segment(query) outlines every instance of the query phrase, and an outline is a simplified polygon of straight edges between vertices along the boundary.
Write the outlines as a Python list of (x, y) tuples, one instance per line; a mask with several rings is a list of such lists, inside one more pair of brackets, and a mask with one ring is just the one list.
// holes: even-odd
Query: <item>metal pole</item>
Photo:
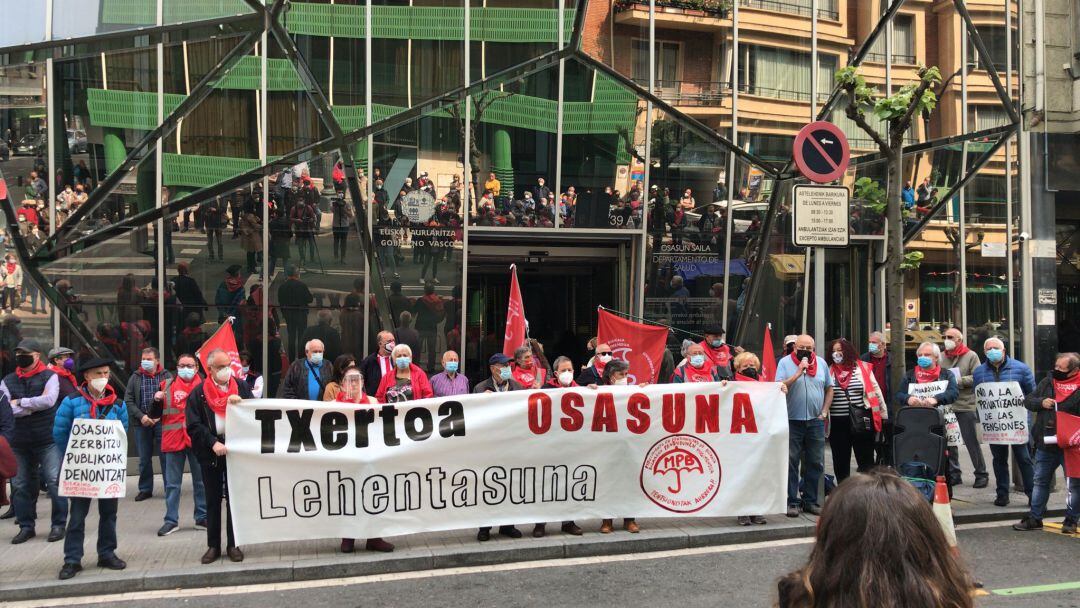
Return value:
[[(725, 183), (727, 190), (727, 208), (725, 224), (725, 245), (723, 261), (726, 265), (723, 277), (723, 295), (721, 324), (727, 331), (731, 332), (732, 328), (726, 326), (729, 318), (731, 251), (733, 220), (733, 212), (734, 192), (736, 184), (735, 178), (737, 165), (735, 154), (728, 150), (727, 173)], [(732, 26), (731, 95), (732, 102), (731, 123), (731, 141), (738, 145), (739, 54), (739, 42), (738, 38), (739, 24), (739, 2), (733, 3)]]
[[(268, 177), (263, 177), (264, 190), (263, 221), (262, 235), (263, 239), (262, 294), (262, 346), (260, 355), (264, 380), (264, 396), (269, 387), (267, 380), (269, 365), (269, 285), (272, 278), (268, 276), (267, 270), (270, 252), (269, 237), (269, 207), (268, 202), (269, 192), (268, 188), (269, 182)], [(259, 117), (260, 122), (259, 131), (261, 135), (259, 142), (260, 163), (265, 165), (268, 157), (269, 126), (268, 87), (268, 48), (270, 24), (270, 12), (265, 12), (260, 47), (260, 103), (262, 111)], [(295, 330), (290, 327), (290, 332)]]
[[(967, 311), (966, 266), (966, 188), (959, 190), (959, 217), (957, 217), (959, 245), (958, 249), (959, 283), (961, 297), (960, 306), (960, 326), (962, 334), (966, 336), (969, 327)], [(961, 120), (960, 131), (965, 133), (968, 129), (967, 68), (969, 60), (968, 54), (969, 34), (966, 27), (962, 27), (961, 34), (961, 59), (963, 68), (961, 74)], [(968, 143), (966, 139), (962, 144), (961, 166), (963, 171), (967, 170), (967, 159)]]
[[(820, 247), (815, 249), (814, 262), (814, 288), (816, 305), (814, 312), (814, 332), (816, 351), (820, 354), (824, 354), (826, 332), (825, 321), (825, 268), (827, 251)], [(816, 114), (818, 79), (818, 47), (817, 43), (818, 31), (818, 0), (812, 0), (811, 32), (811, 89), (810, 118), (812, 122)]]
[[(373, 207), (375, 203), (373, 196), (374, 181), (373, 142), (373, 136), (369, 136), (361, 142), (366, 148), (366, 167), (365, 171), (367, 176), (365, 194), (367, 200), (365, 205), (367, 226), (373, 237), (372, 242), (374, 253), (369, 256), (364, 256), (364, 284), (365, 302), (363, 303), (364, 317), (364, 344), (366, 349), (370, 343), (371, 309), (372, 302), (370, 277), (372, 272), (381, 272), (378, 262), (374, 268), (368, 260), (378, 259), (375, 253), (379, 250), (376, 245), (377, 239), (373, 225)], [(371, 126), (372, 120), (372, 0), (366, 0), (365, 7), (365, 126)]]
[[(44, 84), (46, 96), (46, 119), (48, 128), (52, 128), (54, 115), (54, 103), (56, 98), (54, 94), (55, 81), (53, 60), (51, 56), (46, 62), (46, 71)], [(52, 40), (53, 2), (46, 2), (46, 12), (44, 40)], [(51, 321), (54, 346), (60, 346), (60, 318), (54, 305)], [(56, 216), (55, 212), (56, 196), (50, 196), (49, 203), (49, 232), (50, 238), (56, 231)], [(55, 171), (54, 150), (55, 146), (54, 137), (47, 137), (47, 143), (49, 151), (49, 164), (51, 173)], [(52, 181), (50, 178), (50, 195), (52, 192)], [(10, 151), (12, 155), (15, 151)]]
[[(466, 358), (466, 348), (468, 295), (468, 273), (469, 211), (471, 207), (471, 185), (473, 177), (471, 171), (471, 96), (465, 95), (463, 102), (464, 107), (463, 118), (464, 122), (463, 137), (463, 190), (462, 209), (464, 210), (461, 293), (461, 307), (460, 346), (459, 359), (464, 362)], [(471, 46), (469, 42), (471, 34), (471, 19), (470, 0), (464, 0), (464, 17), (463, 86), (467, 89), (470, 80), (471, 64)]]
[[(171, 346), (166, 343), (164, 293), (166, 284), (165, 275), (165, 248), (171, 245), (171, 237), (165, 238), (166, 217), (157, 219), (155, 227), (157, 243), (155, 256), (157, 281), (156, 289), (157, 295), (157, 319), (159, 352), (163, 362)], [(157, 80), (156, 103), (156, 123), (161, 124), (164, 120), (164, 48), (160, 38), (156, 48), (156, 76)], [(160, 207), (162, 203), (163, 178), (162, 174), (163, 154), (162, 145), (164, 135), (155, 143), (155, 205)], [(163, 24), (163, 0), (156, 0), (156, 22), (159, 27)]]
[[(1021, 301), (1026, 304), (1021, 307), (1022, 349), (1023, 361), (1035, 361), (1035, 326), (1034, 309), (1036, 300), (1034, 292), (1033, 277), (1032, 241), (1025, 241), (1018, 244), (1020, 252)], [(1020, 191), (1021, 200), (1020, 209), (1020, 230), (1032, 236), (1032, 220), (1031, 216), (1032, 196), (1032, 178), (1030, 169), (1031, 147), (1031, 135), (1021, 129), (1019, 133), (1020, 175), (1021, 184)], [(1036, 43), (1034, 47), (1035, 75), (1035, 109), (1045, 108), (1043, 94), (1045, 88), (1045, 74), (1040, 72), (1044, 49), (1042, 45), (1042, 0), (1036, 0), (1035, 7)], [(1025, 40), (1025, 19), (1019, 19), (1019, 38)], [(1025, 47), (1020, 45), (1020, 65), (1025, 66)], [(1022, 100), (1025, 87), (1024, 78), (1018, 79)]]
[[(1006, 217), (1003, 226), (1006, 242), (1007, 312), (1007, 328), (1009, 344), (1009, 352), (1016, 353), (1014, 328), (1015, 302), (1013, 257), (1012, 252), (1013, 230), (1012, 225), (1013, 199), (1012, 190), (1013, 182), (1012, 137), (1005, 144)], [(1006, 64), (1005, 85), (1011, 100), (1012, 90), (1012, 53), (1013, 45), (1011, 5), (1013, 0), (1004, 0), (1006, 19)]]
[[(550, 203), (553, 210), (553, 227), (559, 228), (561, 221), (559, 206), (563, 190), (562, 181), (562, 169), (561, 165), (563, 152), (563, 114), (565, 75), (565, 59), (560, 58), (558, 65), (558, 86), (557, 97), (556, 148), (554, 189)], [(557, 43), (560, 50), (564, 45), (564, 29), (562, 25), (564, 20), (564, 0), (558, 0), (557, 17)], [(468, 86), (468, 78), (464, 85)]]

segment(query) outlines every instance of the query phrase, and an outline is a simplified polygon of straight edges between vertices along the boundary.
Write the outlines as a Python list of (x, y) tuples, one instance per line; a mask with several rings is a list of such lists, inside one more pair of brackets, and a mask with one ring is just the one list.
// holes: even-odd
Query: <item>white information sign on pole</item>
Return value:
[(845, 247), (849, 245), (850, 237), (850, 191), (844, 186), (799, 185), (794, 187), (793, 204), (792, 238), (795, 245), (802, 247)]

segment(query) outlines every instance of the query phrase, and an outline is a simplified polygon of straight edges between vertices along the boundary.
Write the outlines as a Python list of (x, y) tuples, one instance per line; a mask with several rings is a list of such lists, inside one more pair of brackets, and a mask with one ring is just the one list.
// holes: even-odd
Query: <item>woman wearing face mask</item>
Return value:
[(376, 394), (377, 400), (381, 403), (396, 403), (418, 399), (433, 397), (434, 394), (426, 374), (421, 368), (412, 363), (412, 350), (407, 344), (397, 344), (393, 349), (391, 355), (394, 366), (394, 373), (383, 376)]
[(548, 370), (544, 367), (540, 366), (534, 357), (532, 349), (529, 345), (524, 345), (516, 349), (514, 355), (514, 365), (512, 369), (512, 374), (514, 379), (525, 388), (541, 388), (547, 378)]
[[(733, 365), (735, 371), (734, 376), (734, 381), (745, 382), (762, 382), (765, 380), (760, 376), (761, 368), (760, 361), (757, 356), (749, 352), (742, 352), (734, 358)], [(750, 516), (738, 516), (738, 524), (742, 526), (748, 526), (753, 524), (760, 525), (766, 525), (767, 521), (762, 515), (754, 515)], [(781, 393), (787, 393), (787, 386), (780, 382)]]
[(563, 356), (559, 356), (554, 363), (554, 372), (543, 388), (550, 389), (566, 388), (580, 386), (575, 382), (574, 375), (574, 368), (570, 358)]
[(831, 422), (828, 438), (837, 482), (842, 482), (850, 476), (850, 463), (852, 452), (854, 452), (859, 473), (866, 472), (874, 465), (874, 448), (877, 429), (874, 425), (870, 408), (876, 407), (880, 416), (884, 399), (869, 364), (860, 361), (853, 345), (845, 339), (836, 339), (828, 347), (831, 360), (830, 368), (833, 390), (826, 398), (825, 407)]
[(347, 370), (356, 367), (356, 359), (350, 354), (343, 354), (334, 359), (333, 366), (333, 372), (332, 379), (327, 385), (324, 392), (323, 401), (329, 402), (336, 401), (339, 394), (342, 389), (342, 383), (343, 377)]
[[(612, 360), (606, 364), (600, 385), (607, 386), (624, 386), (628, 384), (629, 365), (625, 361), (619, 360)], [(634, 518), (623, 518), (623, 528), (630, 533), (638, 533), (641, 529)], [(609, 534), (613, 532), (613, 519), (603, 519), (600, 532), (604, 534)]]
[[(896, 395), (896, 401), (899, 407), (910, 406), (935, 407), (952, 404), (958, 396), (958, 389), (953, 375), (939, 366), (940, 354), (940, 348), (932, 342), (923, 342), (916, 351), (917, 359), (916, 367), (907, 371)], [(945, 389), (928, 396), (919, 394), (913, 390), (916, 385), (932, 383), (946, 381)]]
[(73, 358), (74, 354), (72, 350), (65, 347), (58, 347), (51, 350), (48, 354), (49, 365), (46, 367), (55, 373), (59, 380), (59, 397), (61, 400), (76, 392), (79, 383), (74, 374), (75, 367)]
[(723, 379), (718, 369), (706, 355), (704, 348), (700, 343), (694, 343), (687, 348), (686, 355), (687, 360), (686, 364), (677, 368), (671, 378), (671, 383), (702, 382), (715, 382)]

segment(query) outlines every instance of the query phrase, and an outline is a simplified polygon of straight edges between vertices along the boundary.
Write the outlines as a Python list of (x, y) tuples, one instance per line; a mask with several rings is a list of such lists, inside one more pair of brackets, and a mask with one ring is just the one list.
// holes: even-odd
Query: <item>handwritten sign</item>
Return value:
[(121, 422), (114, 420), (76, 419), (73, 424), (63, 459), (59, 484), (59, 494), (68, 497), (93, 498), (122, 498), (126, 494), (127, 437)]
[(956, 447), (963, 446), (964, 444), (957, 417), (953, 411), (951, 406), (944, 406), (942, 410), (944, 416), (947, 445)]
[(1027, 443), (1029, 435), (1028, 422), (1028, 413), (1023, 404), (1024, 396), (1018, 382), (990, 382), (979, 384), (974, 388), (983, 436), (983, 440), (990, 444), (1014, 445)]
[(908, 392), (910, 396), (921, 398), (931, 398), (946, 391), (949, 383), (945, 380), (940, 380), (934, 382), (913, 384), (909, 386)]

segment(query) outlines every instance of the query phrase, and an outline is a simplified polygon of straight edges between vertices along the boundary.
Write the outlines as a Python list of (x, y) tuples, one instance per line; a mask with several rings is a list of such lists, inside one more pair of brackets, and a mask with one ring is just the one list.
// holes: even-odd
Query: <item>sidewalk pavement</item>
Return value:
[[(63, 561), (63, 542), (47, 543), (49, 502), (43, 495), (38, 501), (38, 536), (20, 546), (8, 543), (18, 530), (11, 520), (0, 521), (0, 600), (10, 601), (181, 588), (193, 588), (347, 577), (396, 572), (599, 555), (649, 552), (813, 536), (816, 517), (805, 515), (791, 519), (781, 514), (767, 515), (768, 525), (738, 526), (734, 518), (687, 518), (641, 519), (642, 533), (632, 535), (620, 529), (609, 535), (599, 534), (599, 521), (578, 521), (586, 533), (579, 538), (560, 533), (558, 521), (547, 524), (548, 536), (542, 539), (531, 538), (532, 522), (519, 526), (525, 537), (514, 541), (494, 534), (487, 544), (476, 541), (474, 528), (387, 538), (398, 547), (392, 554), (365, 553), (360, 541), (354, 554), (338, 553), (339, 538), (244, 546), (245, 560), (237, 564), (224, 559), (206, 567), (198, 561), (206, 549), (206, 533), (194, 529), (190, 478), (185, 476), (179, 530), (166, 537), (155, 536), (164, 516), (164, 494), (159, 475), (152, 499), (134, 503), (137, 479), (128, 477), (127, 497), (121, 500), (118, 516), (118, 555), (129, 564), (124, 572), (97, 569), (95, 548), (97, 529), (96, 507), (92, 509), (86, 525), (84, 571), (70, 581), (58, 581), (57, 575)], [(1027, 511), (1024, 494), (1013, 493), (1010, 507), (993, 507), (994, 487), (976, 490), (970, 487), (974, 479), (965, 453), (961, 458), (966, 486), (954, 488), (953, 511), (956, 524), (998, 520), (1019, 520)], [(1048, 521), (1064, 513), (1065, 487), (1059, 470), (1058, 490), (1051, 495)], [(831, 458), (826, 453), (827, 471), (831, 469)], [(989, 466), (989, 450), (984, 448)]]

